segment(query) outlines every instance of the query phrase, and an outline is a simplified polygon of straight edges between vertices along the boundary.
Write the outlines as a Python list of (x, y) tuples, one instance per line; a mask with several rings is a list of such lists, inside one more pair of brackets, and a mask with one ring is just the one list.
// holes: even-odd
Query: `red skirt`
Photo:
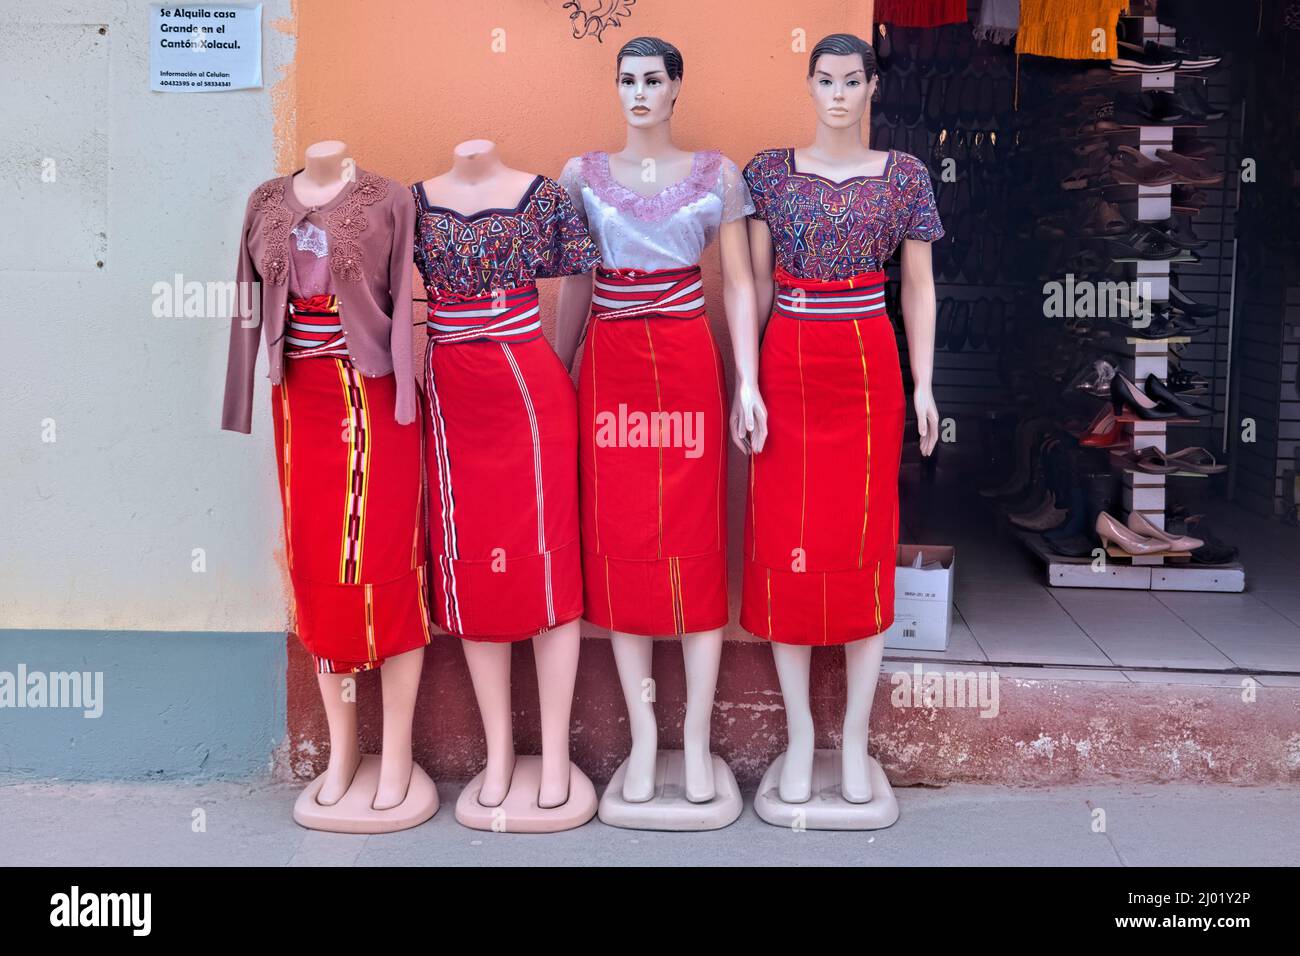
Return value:
[(679, 635), (722, 627), (728, 619), (726, 568), (726, 420), (722, 362), (705, 313), (699, 267), (651, 272), (599, 269), (579, 385), (582, 536), (586, 618), (599, 626), (640, 635)]
[(439, 625), (454, 635), (481, 641), (512, 641), (528, 638), (580, 617), (583, 612), (579, 546), (576, 395), (570, 377), (541, 332), (535, 286), (504, 292), (504, 300), (484, 299), (437, 303), (429, 318), (430, 342), (426, 357), (427, 424), (426, 453), (433, 612)]
[(395, 422), (396, 383), (393, 375), (365, 378), (345, 356), (287, 358), (281, 383), (272, 387), (272, 403), (288, 565), (293, 589), (297, 634), (323, 674), (372, 670), (388, 658), (430, 643), (426, 593), (422, 509), (421, 427)]
[(872, 272), (834, 283), (803, 280), (779, 273), (776, 303), (761, 346), (759, 384), (768, 412), (768, 435), (763, 451), (752, 456), (746, 514), (741, 625), (751, 633), (782, 643), (805, 645), (840, 644), (879, 634), (893, 623), (894, 572), (898, 537), (898, 483), (905, 405), (895, 333), (883, 305), (884, 274)]

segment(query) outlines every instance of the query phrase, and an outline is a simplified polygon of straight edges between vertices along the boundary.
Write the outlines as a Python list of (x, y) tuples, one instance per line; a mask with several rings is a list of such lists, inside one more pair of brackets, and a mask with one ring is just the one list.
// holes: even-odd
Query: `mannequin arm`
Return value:
[(773, 267), (774, 263), (774, 253), (771, 235), (767, 224), (763, 220), (748, 218), (748, 241), (756, 299), (757, 326), (760, 340), (771, 313), (774, 296)]
[(932, 384), (936, 312), (936, 300), (930, 243), (911, 239), (903, 241), (901, 302), (914, 388), (913, 400), (916, 413), (922, 454), (927, 456), (932, 453), (938, 439), (938, 412), (933, 399)]
[(735, 393), (730, 422), (733, 442), (744, 451), (761, 451), (766, 437), (766, 410), (758, 390), (758, 326), (755, 289), (750, 257), (748, 229), (745, 218), (722, 223), (719, 235), (725, 308), (736, 370)]
[(594, 279), (594, 273), (584, 273), (564, 277), (561, 284), (557, 308), (555, 339), (556, 353), (566, 368), (571, 370), (576, 354), (577, 348), (589, 316)]

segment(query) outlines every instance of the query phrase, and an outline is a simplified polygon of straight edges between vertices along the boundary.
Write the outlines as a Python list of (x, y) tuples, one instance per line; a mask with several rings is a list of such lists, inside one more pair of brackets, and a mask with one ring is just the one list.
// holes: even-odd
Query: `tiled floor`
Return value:
[(1261, 683), (1295, 686), (1300, 682), (1300, 529), (1265, 520), (1226, 503), (1210, 516), (1217, 535), (1239, 546), (1248, 589), (1243, 593), (1167, 592), (1047, 587), (1044, 565), (1006, 531), (992, 507), (979, 496), (944, 483), (924, 484), (904, 470), (902, 540), (956, 546), (956, 610), (949, 649), (945, 652), (906, 652), (906, 658), (1086, 669), (1106, 679), (1183, 680), (1201, 683), (1236, 682), (1241, 678), (1224, 672), (1282, 672), (1260, 676)]

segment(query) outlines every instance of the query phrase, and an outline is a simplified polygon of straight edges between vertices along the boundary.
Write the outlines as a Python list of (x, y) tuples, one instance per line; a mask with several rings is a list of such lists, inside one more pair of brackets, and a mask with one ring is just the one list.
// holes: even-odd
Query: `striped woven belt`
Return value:
[(292, 298), (289, 302), (288, 318), (284, 338), (285, 355), (294, 358), (348, 354), (341, 322), (337, 297), (328, 293), (306, 297)]
[(778, 268), (774, 276), (777, 287), (774, 314), (801, 320), (854, 320), (886, 315), (884, 286), (886, 279), (884, 272), (867, 272), (842, 280), (821, 281), (796, 277)]
[(653, 316), (684, 319), (697, 318), (706, 314), (700, 267), (691, 267), (651, 271), (597, 268), (591, 315), (602, 320), (612, 320)]
[(445, 296), (430, 304), (426, 324), (431, 344), (453, 344), (492, 340), (514, 343), (526, 342), (541, 336), (538, 291), (535, 284), (478, 297)]

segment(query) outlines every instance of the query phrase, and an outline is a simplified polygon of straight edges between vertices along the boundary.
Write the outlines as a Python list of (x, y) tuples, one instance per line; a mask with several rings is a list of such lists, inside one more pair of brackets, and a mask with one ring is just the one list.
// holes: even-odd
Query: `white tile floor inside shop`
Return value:
[(1240, 593), (1048, 587), (1046, 565), (1016, 538), (997, 509), (941, 471), (933, 484), (918, 480), (915, 467), (904, 469), (902, 541), (956, 546), (956, 592), (951, 639), (946, 652), (887, 651), (886, 660), (907, 659), (1033, 667), (1037, 676), (1124, 681), (1239, 683), (1241, 673), (1255, 675), (1266, 685), (1300, 686), (1300, 529), (1260, 517), (1227, 502), (1215, 501), (1209, 514), (1218, 535), (1240, 548), (1239, 562), (1246, 570), (1246, 590)]

